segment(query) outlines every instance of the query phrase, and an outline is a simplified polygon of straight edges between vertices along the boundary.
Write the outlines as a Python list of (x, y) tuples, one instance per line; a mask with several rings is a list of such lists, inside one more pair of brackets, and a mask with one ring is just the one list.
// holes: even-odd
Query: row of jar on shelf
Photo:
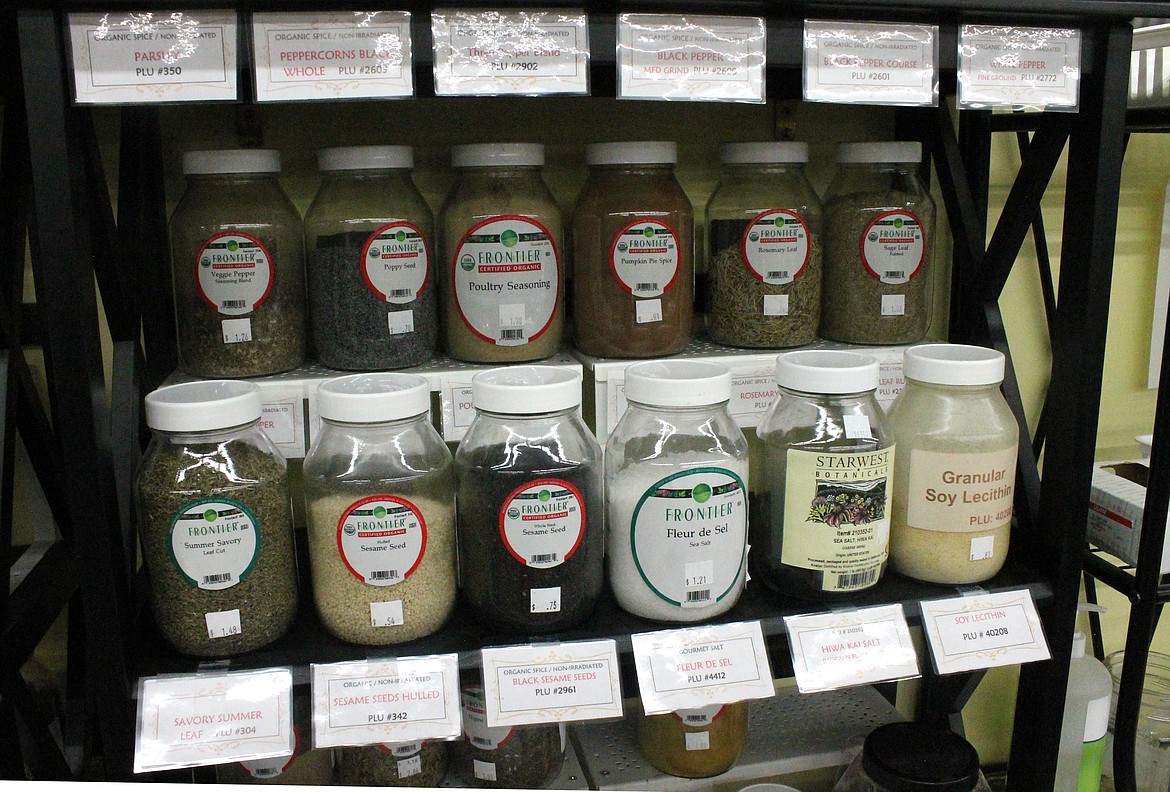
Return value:
[[(318, 153), (324, 180), (303, 221), (277, 181), (281, 157), (273, 150), (191, 151), (183, 157), (188, 186), (169, 223), (180, 362), (185, 371), (199, 377), (248, 377), (293, 369), (311, 355), (328, 367), (346, 370), (386, 370), (425, 363), (441, 346), (452, 358), (477, 363), (531, 362), (556, 353), (568, 333), (581, 352), (602, 357), (645, 358), (677, 353), (696, 335), (694, 209), (675, 176), (676, 143), (621, 142), (592, 144), (585, 155), (591, 171), (568, 224), (542, 177), (543, 145), (509, 143), (456, 146), (451, 153), (457, 179), (436, 219), (411, 180), (412, 148), (403, 146), (333, 148)], [(818, 337), (864, 344), (908, 344), (924, 338), (930, 314), (929, 265), (935, 209), (917, 174), (922, 152), (918, 143), (853, 143), (839, 146), (837, 173), (823, 205), (802, 171), (809, 154), (803, 142), (737, 143), (722, 147), (724, 175), (708, 206), (709, 267), (700, 298), (711, 338), (734, 347), (777, 348), (805, 345)], [(566, 274), (572, 272), (571, 320), (566, 321)]]
[[(720, 364), (685, 360), (643, 361), (625, 370), (627, 410), (602, 448), (580, 418), (581, 375), (569, 369), (515, 365), (480, 372), (471, 380), (475, 417), (453, 456), (427, 418), (430, 388), (420, 376), (391, 373), (352, 374), (322, 383), (316, 396), (323, 425), (302, 466), (313, 599), (324, 626), (343, 641), (372, 646), (405, 642), (430, 634), (447, 623), (461, 591), (464, 605), (491, 628), (531, 635), (571, 628), (592, 614), (607, 578), (619, 606), (637, 616), (669, 623), (692, 623), (718, 616), (737, 604), (751, 563), (752, 577), (780, 594), (827, 602), (877, 585), (890, 558), (895, 572), (947, 585), (976, 582), (995, 575), (1007, 557), (1018, 428), (998, 389), (1005, 358), (993, 349), (929, 343), (905, 351), (906, 388), (885, 416), (875, 402), (878, 362), (857, 352), (800, 349), (777, 356), (778, 395), (757, 431), (763, 447), (761, 487), (748, 495), (748, 444), (729, 413), (730, 371)], [(257, 385), (233, 379), (166, 386), (146, 396), (145, 417), (155, 433), (135, 479), (141, 540), (157, 626), (180, 653), (224, 657), (263, 646), (286, 632), (297, 610), (298, 590), (286, 465), (257, 422), (262, 412)]]

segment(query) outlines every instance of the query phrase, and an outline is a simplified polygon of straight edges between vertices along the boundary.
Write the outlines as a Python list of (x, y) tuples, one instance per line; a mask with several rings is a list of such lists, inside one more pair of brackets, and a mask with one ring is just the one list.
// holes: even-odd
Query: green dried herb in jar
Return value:
[(441, 741), (428, 740), (403, 743), (383, 743), (358, 747), (347, 747), (339, 749), (339, 765), (336, 777), (337, 784), (366, 786), (438, 787), (442, 781), (448, 768), (448, 752), (446, 744)]
[(564, 759), (564, 736), (559, 724), (544, 724), (510, 727), (488, 727), (483, 688), (478, 686), (467, 686), (462, 692), (463, 738), (452, 744), (451, 751), (451, 766), (464, 782), (477, 787), (527, 789), (548, 787), (560, 772)]

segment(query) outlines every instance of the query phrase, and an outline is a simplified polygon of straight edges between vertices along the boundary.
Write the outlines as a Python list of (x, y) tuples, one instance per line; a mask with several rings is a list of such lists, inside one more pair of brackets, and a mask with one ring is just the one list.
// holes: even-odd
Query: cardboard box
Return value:
[[(1143, 513), (1149, 469), (1149, 459), (1097, 464), (1093, 471), (1088, 518), (1088, 539), (1090, 543), (1132, 565), (1136, 565), (1143, 520)], [(1162, 574), (1170, 573), (1170, 531), (1167, 531), (1163, 544), (1160, 570)]]

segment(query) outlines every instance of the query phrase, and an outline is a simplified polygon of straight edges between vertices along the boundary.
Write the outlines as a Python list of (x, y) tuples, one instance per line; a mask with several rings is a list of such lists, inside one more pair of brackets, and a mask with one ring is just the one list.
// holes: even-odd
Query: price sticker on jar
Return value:
[(949, 674), (1050, 659), (1050, 653), (1030, 591), (1020, 590), (921, 602), (924, 628), (938, 674)]
[(801, 616), (785, 617), (784, 622), (788, 635), (798, 689), (802, 693), (829, 691), (847, 687), (908, 679), (919, 675), (917, 657), (901, 604)]
[(559, 644), (543, 644), (483, 649), (482, 658), (487, 726), (496, 727), (623, 717), (622, 698), (615, 641), (610, 639)]

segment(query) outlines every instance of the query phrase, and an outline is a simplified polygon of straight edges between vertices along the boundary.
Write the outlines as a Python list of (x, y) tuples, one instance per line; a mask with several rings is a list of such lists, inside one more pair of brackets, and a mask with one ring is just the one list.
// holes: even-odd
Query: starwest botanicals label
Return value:
[(552, 322), (559, 294), (559, 260), (553, 236), (545, 226), (531, 218), (513, 215), (493, 216), (473, 226), (462, 238), (453, 256), (453, 286), (457, 308), (464, 323), (475, 335), (486, 341), (503, 346), (523, 345), (541, 336)]
[(585, 520), (584, 500), (579, 490), (567, 482), (557, 479), (542, 479), (518, 487), (504, 501), (499, 514), (500, 534), (506, 549), (517, 561), (526, 566), (545, 569), (558, 566), (573, 556), (577, 550), (584, 532)]
[(425, 290), (429, 280), (429, 251), (421, 230), (413, 224), (403, 221), (384, 225), (370, 236), (363, 247), (361, 257), (361, 271), (363, 279), (369, 289), (381, 300), (394, 304), (404, 304), (412, 302)]
[(640, 219), (629, 224), (616, 234), (611, 244), (609, 263), (612, 273), (624, 290), (636, 297), (644, 298), (660, 296), (672, 287), (679, 274), (681, 254), (677, 233), (669, 225), (655, 220)]
[(342, 561), (353, 575), (367, 584), (378, 586), (390, 586), (402, 582), (416, 570), (424, 555), (427, 542), (427, 528), (420, 511), (408, 501), (392, 495), (374, 495), (353, 503), (340, 517), (337, 530), (337, 543)]
[(852, 591), (875, 584), (888, 553), (890, 517), (889, 513), (890, 479), (894, 454), (894, 446), (874, 451), (830, 453), (788, 449), (785, 485), (784, 526), (781, 559), (784, 565), (823, 572), (822, 589), (826, 591)]
[(664, 601), (684, 607), (702, 607), (723, 599), (736, 585), (744, 562), (747, 518), (745, 487), (741, 478), (731, 470), (711, 467), (688, 470), (665, 477), (645, 492), (634, 511), (631, 528), (631, 547), (635, 563), (646, 585)]
[(691, 709), (677, 710), (671, 714), (687, 727), (696, 728), (710, 726), (723, 715), (726, 704), (715, 704), (709, 706)]
[(483, 689), (478, 686), (464, 690), (462, 697), (463, 730), (467, 740), (473, 747), (489, 751), (497, 749), (512, 737), (513, 729), (507, 726), (491, 727), (487, 725), (486, 707)]
[(273, 284), (274, 271), (271, 254), (262, 242), (253, 236), (237, 231), (215, 234), (204, 242), (196, 257), (196, 281), (200, 295), (214, 310), (223, 315), (237, 316), (249, 313), (260, 307), (268, 297)]
[(932, 531), (965, 532), (988, 530), (1010, 522), (1013, 510), (1014, 481), (1018, 449), (1015, 445), (996, 451), (960, 454), (928, 451), (916, 449), (910, 453), (907, 501), (907, 522), (910, 526)]
[(741, 256), (750, 273), (756, 278), (772, 285), (785, 285), (791, 283), (802, 274), (809, 261), (811, 250), (808, 227), (803, 217), (797, 213), (783, 209), (772, 209), (759, 214), (750, 222), (741, 239)]
[(191, 585), (208, 590), (220, 590), (232, 587), (246, 577), (253, 567), (258, 557), (261, 545), (258, 522), (253, 513), (242, 503), (226, 498), (209, 498), (191, 502), (173, 517), (169, 529), (171, 538), (170, 549), (176, 568)]
[(860, 240), (862, 262), (872, 276), (884, 284), (895, 285), (907, 283), (919, 273), (925, 260), (927, 243), (922, 224), (918, 217), (909, 211), (894, 210), (880, 213), (868, 225)]

